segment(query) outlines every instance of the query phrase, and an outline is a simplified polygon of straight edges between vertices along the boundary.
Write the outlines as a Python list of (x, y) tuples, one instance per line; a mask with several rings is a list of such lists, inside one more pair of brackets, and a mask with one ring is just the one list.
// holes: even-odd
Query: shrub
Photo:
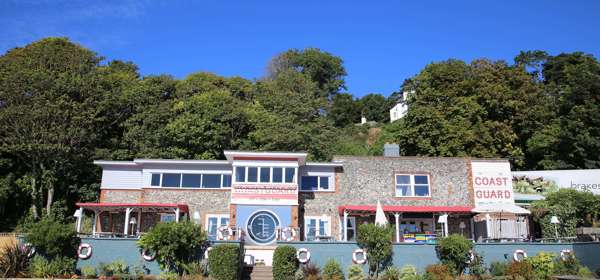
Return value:
[(508, 264), (505, 262), (504, 262), (495, 261), (490, 264), (490, 268), (489, 269), (492, 276), (505, 276), (508, 268)]
[(210, 274), (212, 279), (221, 280), (234, 280), (238, 279), (238, 274), (240, 262), (240, 249), (238, 245), (230, 244), (221, 244), (213, 247), (209, 252), (209, 256), (208, 260), (210, 269)]
[(35, 246), (36, 252), (50, 259), (59, 256), (66, 256), (74, 259), (76, 256), (77, 248), (80, 242), (72, 225), (64, 224), (51, 218), (44, 218), (33, 227), (30, 228), (30, 232), (26, 236), (25, 240)]
[(208, 274), (208, 264), (207, 260), (204, 259), (200, 261), (195, 261), (191, 263), (187, 264), (184, 265), (185, 270), (185, 274), (195, 276), (207, 276)]
[(380, 270), (390, 259), (392, 256), (392, 239), (393, 229), (389, 226), (383, 227), (373, 224), (361, 224), (358, 229), (357, 242), (359, 246), (368, 252), (369, 275), (373, 276), (377, 279)]
[(441, 239), (437, 247), (437, 251), (440, 259), (442, 263), (446, 265), (451, 271), (455, 273), (462, 274), (468, 265), (468, 261), (470, 257), (469, 253), (473, 248), (473, 243), (464, 237), (463, 235), (453, 234), (449, 236)]
[(484, 264), (483, 256), (479, 254), (475, 254), (473, 259), (468, 265), (469, 270), (469, 274), (475, 279), (482, 279), (482, 277), (486, 274), (486, 270)]
[(28, 269), (29, 260), (28, 256), (30, 249), (11, 242), (12, 243), (5, 244), (0, 250), (0, 277), (4, 278), (17, 277), (22, 277), (26, 276)]
[(428, 280), (453, 280), (454, 278), (452, 274), (451, 270), (447, 265), (443, 264), (433, 264), (435, 265), (430, 265), (426, 267), (426, 275)]
[(307, 280), (320, 280), (321, 278), (320, 269), (317, 265), (310, 263), (304, 265), (303, 268), (304, 279)]
[(29, 267), (29, 271), (31, 276), (39, 278), (57, 277), (66, 278), (70, 278), (70, 275), (74, 274), (75, 270), (76, 263), (74, 259), (67, 257), (55, 257), (52, 261), (48, 261), (45, 257), (38, 255), (33, 258), (30, 263)]
[(138, 242), (138, 246), (143, 249), (149, 250), (157, 254), (157, 261), (162, 269), (176, 272), (181, 275), (185, 270), (184, 265), (190, 263), (195, 260), (200, 259), (202, 249), (206, 247), (206, 233), (202, 230), (200, 226), (188, 221), (184, 221), (176, 223), (175, 222), (163, 223), (159, 223), (155, 226), (147, 233), (142, 236)]
[(349, 266), (348, 273), (348, 280), (363, 280), (366, 278), (362, 266), (358, 264), (353, 264)]
[(553, 273), (555, 269), (554, 261), (557, 255), (551, 253), (543, 252), (539, 252), (538, 254), (525, 260), (527, 262), (531, 264), (532, 268), (537, 279), (549, 279)]
[(402, 279), (401, 274), (401, 272), (399, 268), (392, 266), (388, 267), (387, 267), (383, 274), (381, 278), (383, 280), (400, 280)]
[(340, 264), (336, 261), (333, 259), (329, 259), (326, 263), (323, 268), (322, 275), (322, 279), (325, 280), (344, 280), (344, 274)]
[(298, 262), (296, 258), (296, 248), (288, 245), (278, 246), (275, 250), (273, 256), (273, 264), (272, 268), (273, 274), (274, 279), (283, 279), (281, 280), (293, 279), (295, 274), (298, 267)]
[(86, 265), (81, 268), (81, 273), (84, 278), (96, 278), (97, 276), (97, 271), (95, 267), (90, 265)]
[(525, 261), (520, 261), (522, 262), (512, 262), (508, 267), (506, 275), (508, 277), (505, 279), (518, 280), (538, 280), (534, 274), (533, 269), (530, 263)]
[(99, 274), (106, 277), (110, 277), (116, 275), (121, 275), (128, 274), (129, 272), (129, 268), (125, 261), (122, 259), (118, 259), (108, 264), (100, 263), (98, 267), (99, 273)]

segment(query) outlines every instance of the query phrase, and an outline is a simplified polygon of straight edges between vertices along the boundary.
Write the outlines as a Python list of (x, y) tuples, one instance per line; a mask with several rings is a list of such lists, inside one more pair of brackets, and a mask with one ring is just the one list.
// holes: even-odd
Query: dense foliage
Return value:
[(73, 225), (69, 224), (64, 224), (51, 218), (44, 218), (38, 223), (32, 226), (25, 238), (27, 242), (32, 244), (36, 251), (36, 253), (41, 255), (48, 259), (52, 259), (60, 257), (65, 257), (75, 259), (77, 254), (77, 249), (81, 240), (77, 236)]
[(282, 279), (284, 280), (289, 279), (293, 279), (298, 267), (298, 261), (296, 257), (296, 248), (292, 246), (287, 245), (283, 245), (276, 248), (273, 254), (273, 262), (272, 267), (273, 275), (274, 279)]
[(462, 274), (468, 266), (470, 259), (470, 252), (473, 248), (473, 243), (467, 239), (463, 236), (458, 234), (453, 234), (449, 236), (441, 239), (440, 240), (436, 248), (438, 256), (442, 263), (446, 265), (451, 271), (455, 273)]
[(208, 255), (209, 259), (208, 259), (210, 270), (211, 279), (218, 280), (235, 280), (239, 279), (240, 267), (241, 263), (240, 248), (237, 244), (221, 244), (214, 246)]
[(393, 228), (389, 226), (384, 227), (374, 224), (362, 224), (358, 227), (357, 244), (367, 252), (367, 256), (369, 268), (369, 273), (370, 277), (378, 277), (380, 272), (392, 258), (392, 240)]
[[(581, 226), (591, 226), (595, 225), (600, 217), (600, 195), (595, 195), (587, 191), (578, 191), (571, 189), (561, 189), (556, 192), (548, 194), (544, 200), (534, 202), (532, 205), (532, 212), (535, 219), (541, 226), (542, 232), (542, 236), (546, 238), (554, 238), (557, 232), (560, 237), (571, 237), (576, 235), (576, 227)], [(550, 223), (551, 216), (557, 216), (560, 223), (556, 226)]]
[[(236, 77), (224, 77), (200, 71), (178, 80), (168, 75), (141, 76), (135, 63), (115, 60), (107, 61), (99, 55), (64, 38), (46, 38), (22, 47), (12, 49), (0, 56), (0, 231), (11, 230), (20, 222), (38, 220), (45, 215), (52, 215), (66, 222), (74, 210), (74, 201), (96, 201), (98, 197), (100, 169), (92, 164), (93, 159), (126, 160), (138, 158), (221, 159), (225, 149), (307, 151), (311, 160), (329, 160), (334, 154), (379, 155), (385, 142), (399, 142), (402, 155), (508, 157), (517, 169), (598, 168), (600, 163), (600, 64), (593, 56), (581, 53), (568, 53), (552, 56), (542, 51), (521, 52), (514, 63), (477, 59), (469, 63), (453, 60), (431, 63), (413, 77), (403, 82), (397, 93), (369, 94), (359, 98), (345, 92), (346, 71), (342, 58), (315, 48), (289, 50), (277, 55), (269, 62), (267, 76), (252, 80)], [(398, 102), (406, 102), (409, 107), (407, 116), (389, 125), (389, 109)], [(376, 122), (357, 127), (361, 116)]]
[(181, 275), (185, 272), (185, 266), (195, 260), (200, 259), (202, 251), (206, 246), (206, 233), (200, 226), (188, 221), (178, 222), (159, 223), (148, 232), (142, 236), (138, 242), (140, 248), (156, 254), (158, 263), (162, 269), (177, 273)]
[(353, 264), (349, 266), (348, 271), (348, 280), (364, 280), (366, 279), (365, 274), (361, 265), (357, 264)]

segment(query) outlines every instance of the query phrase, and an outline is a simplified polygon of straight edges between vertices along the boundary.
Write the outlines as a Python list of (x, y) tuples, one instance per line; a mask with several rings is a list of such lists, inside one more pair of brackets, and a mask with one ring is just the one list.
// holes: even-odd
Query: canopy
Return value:
[(174, 209), (178, 209), (182, 212), (187, 213), (189, 212), (188, 206), (185, 204), (156, 203), (76, 203), (76, 206), (86, 209), (107, 211), (108, 210), (119, 210), (127, 208), (140, 208), (149, 212), (171, 211)]
[(472, 212), (477, 213), (503, 213), (524, 214), (531, 214), (530, 210), (525, 209), (514, 204), (502, 203), (504, 204), (498, 203), (494, 204), (484, 205), (478, 206), (472, 210)]
[[(470, 213), (473, 208), (469, 206), (418, 206), (396, 205), (383, 205), (381, 209), (385, 212), (436, 212), (459, 213)], [(338, 207), (339, 214), (345, 211), (366, 212), (376, 212), (377, 206), (375, 205), (343, 205)]]

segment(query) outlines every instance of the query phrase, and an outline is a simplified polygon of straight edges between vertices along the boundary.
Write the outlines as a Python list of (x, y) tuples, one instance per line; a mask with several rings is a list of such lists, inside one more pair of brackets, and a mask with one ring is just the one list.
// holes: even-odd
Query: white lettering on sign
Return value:
[(499, 204), (514, 203), (512, 184), (512, 177), (510, 169), (510, 163), (507, 161), (472, 161), (472, 180), (474, 192), (475, 206), (479, 206), (493, 204)]

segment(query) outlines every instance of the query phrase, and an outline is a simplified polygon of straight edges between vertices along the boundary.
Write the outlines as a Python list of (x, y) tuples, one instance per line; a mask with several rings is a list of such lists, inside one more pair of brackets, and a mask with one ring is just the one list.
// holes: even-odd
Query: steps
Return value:
[(272, 271), (272, 267), (268, 266), (254, 266), (250, 271), (249, 278), (245, 278), (247, 279), (254, 280), (273, 280)]

